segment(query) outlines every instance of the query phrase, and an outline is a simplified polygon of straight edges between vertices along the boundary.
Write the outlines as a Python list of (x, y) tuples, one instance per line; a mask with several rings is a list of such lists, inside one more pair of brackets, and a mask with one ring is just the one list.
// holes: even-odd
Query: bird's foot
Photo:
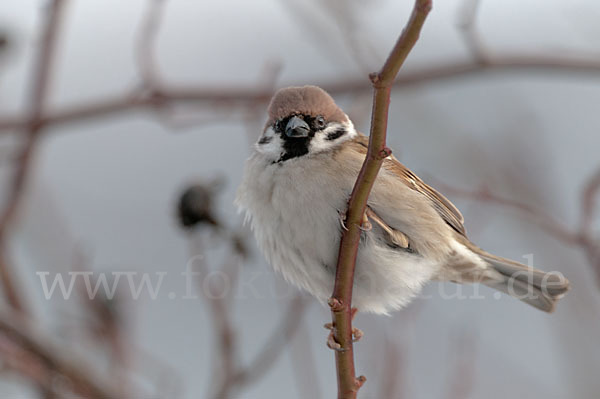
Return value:
[[(352, 330), (353, 342), (357, 342), (364, 336), (364, 332), (363, 332), (359, 329), (355, 327), (352, 327)], [(351, 320), (353, 321), (355, 317), (358, 312), (358, 308), (352, 308), (351, 311)]]
[(364, 336), (364, 332), (363, 331), (355, 327), (353, 327), (352, 330), (353, 342), (357, 342)]
[(370, 223), (366, 210), (363, 214), (360, 229), (365, 232), (372, 230), (372, 226), (371, 221)]
[[(372, 225), (368, 217), (367, 211), (364, 212), (361, 222), (361, 226), (360, 224), (359, 229), (366, 232), (371, 230), (372, 229)], [(346, 222), (347, 214), (347, 210), (342, 211), (338, 209), (339, 221), (341, 226), (345, 231), (349, 231), (345, 223)]]
[(328, 336), (326, 344), (331, 349), (339, 352), (343, 352), (344, 350), (340, 344), (335, 340), (335, 336), (334, 334), (335, 328), (333, 323), (326, 323), (324, 326), (325, 328), (330, 330), (330, 332)]
[[(335, 336), (335, 327), (334, 323), (327, 323), (323, 326), (330, 331), (327, 341), (327, 346), (331, 349), (337, 351), (343, 352), (344, 350), (340, 344), (336, 341)], [(365, 334), (359, 329), (355, 327), (352, 327), (352, 342), (358, 342)], [(351, 320), (353, 320), (357, 313), (358, 309), (353, 307), (351, 310)]]
[(338, 215), (340, 224), (343, 230), (348, 231), (348, 229), (346, 225), (345, 226), (346, 216), (346, 211), (344, 210), (345, 211), (338, 210)]
[(357, 388), (361, 388), (367, 380), (366, 377), (361, 375), (362, 376), (357, 377), (355, 381), (355, 384)]

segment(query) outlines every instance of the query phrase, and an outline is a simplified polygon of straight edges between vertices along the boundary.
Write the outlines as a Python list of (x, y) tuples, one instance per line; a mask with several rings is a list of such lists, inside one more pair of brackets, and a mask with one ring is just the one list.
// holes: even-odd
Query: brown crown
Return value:
[(336, 105), (332, 97), (324, 90), (316, 86), (304, 86), (300, 87), (290, 87), (281, 89), (276, 92), (271, 100), (268, 110), (269, 119), (266, 126), (269, 126), (276, 121), (284, 118), (290, 115), (299, 114), (307, 115), (315, 117), (319, 115), (323, 116), (326, 121), (344, 122), (347, 121), (347, 117), (343, 111)]

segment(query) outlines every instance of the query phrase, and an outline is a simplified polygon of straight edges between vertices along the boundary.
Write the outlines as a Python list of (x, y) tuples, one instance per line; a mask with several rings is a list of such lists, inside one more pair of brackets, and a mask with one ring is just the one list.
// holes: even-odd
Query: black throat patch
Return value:
[(309, 148), (310, 142), (315, 133), (313, 132), (310, 133), (309, 137), (303, 138), (289, 138), (283, 134), (283, 145), (284, 153), (277, 162), (282, 162), (287, 160), (305, 155), (309, 152)]

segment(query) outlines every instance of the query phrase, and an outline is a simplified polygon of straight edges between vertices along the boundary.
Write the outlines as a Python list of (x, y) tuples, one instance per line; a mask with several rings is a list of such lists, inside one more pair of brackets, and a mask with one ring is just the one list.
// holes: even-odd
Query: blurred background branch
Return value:
[(57, 37), (60, 29), (61, 19), (65, 0), (53, 0), (50, 5), (42, 31), (42, 40), (37, 60), (34, 64), (34, 69), (31, 82), (30, 109), (24, 128), (24, 142), (18, 156), (8, 198), (0, 215), (0, 265), (1, 269), (0, 273), (2, 285), (10, 304), (17, 310), (24, 312), (24, 305), (18, 294), (20, 290), (9, 266), (6, 253), (6, 241), (7, 232), (21, 200), (28, 173), (31, 166), (33, 156), (42, 126), (41, 121), (43, 117), (55, 49)]

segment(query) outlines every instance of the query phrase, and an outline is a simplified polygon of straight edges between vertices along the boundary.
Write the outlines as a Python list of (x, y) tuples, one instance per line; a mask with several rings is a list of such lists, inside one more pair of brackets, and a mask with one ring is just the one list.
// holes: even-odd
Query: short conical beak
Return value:
[(310, 130), (309, 125), (302, 119), (294, 115), (288, 122), (285, 129), (285, 134), (289, 137), (293, 138), (297, 138), (308, 137)]

